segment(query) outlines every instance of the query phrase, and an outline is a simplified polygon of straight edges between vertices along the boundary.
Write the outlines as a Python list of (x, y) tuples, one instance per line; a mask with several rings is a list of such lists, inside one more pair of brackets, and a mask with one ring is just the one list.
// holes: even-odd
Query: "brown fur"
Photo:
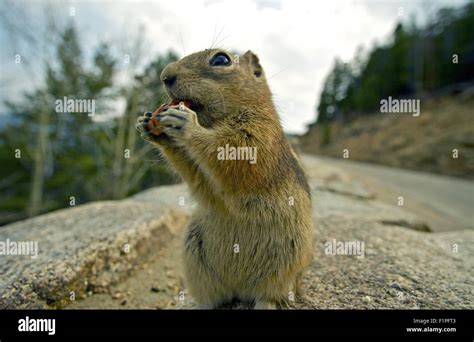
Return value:
[[(201, 103), (201, 108), (197, 112), (197, 122), (184, 127), (178, 138), (169, 136), (147, 137), (159, 146), (169, 163), (188, 184), (198, 203), (186, 232), (184, 246), (184, 265), (186, 281), (190, 293), (201, 306), (212, 308), (237, 298), (246, 301), (256, 301), (256, 308), (268, 308), (287, 301), (292, 291), (296, 291), (295, 284), (311, 261), (313, 250), (313, 230), (311, 214), (311, 199), (305, 175), (295, 154), (284, 135), (263, 70), (256, 55), (249, 51), (229, 66), (212, 67), (209, 63), (210, 58), (220, 51), (233, 58), (233, 55), (222, 50), (213, 49), (195, 53), (167, 66), (163, 71), (162, 78), (176, 76), (176, 82), (171, 86), (165, 88), (171, 99), (188, 99)], [(217, 160), (217, 149), (226, 145), (237, 147), (257, 147), (257, 163), (251, 164), (245, 160)], [(240, 253), (234, 253), (234, 247), (238, 243)], [(289, 204), (294, 197), (294, 205)]]

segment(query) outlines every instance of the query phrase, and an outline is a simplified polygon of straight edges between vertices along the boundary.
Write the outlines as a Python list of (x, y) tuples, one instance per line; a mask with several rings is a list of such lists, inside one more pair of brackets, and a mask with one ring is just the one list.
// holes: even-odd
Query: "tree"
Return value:
[[(380, 105), (380, 100), (389, 96), (395, 97), (407, 97), (427, 91), (434, 92), (451, 85), (474, 81), (474, 40), (470, 31), (474, 24), (474, 3), (471, 2), (460, 8), (442, 8), (437, 14), (425, 27), (417, 27), (413, 18), (407, 28), (401, 23), (397, 24), (389, 41), (385, 45), (374, 46), (365, 56), (360, 47), (353, 62), (344, 64), (338, 58), (324, 83), (317, 111), (317, 123), (324, 125), (324, 144), (330, 141), (330, 131), (329, 122), (343, 119), (356, 115), (363, 115), (377, 111)], [(456, 57), (458, 62), (453, 62)]]
[[(93, 200), (121, 198), (152, 185), (172, 183), (176, 181), (160, 160), (146, 161), (148, 154), (156, 155), (156, 151), (139, 139), (135, 127), (136, 118), (146, 110), (154, 110), (165, 98), (159, 78), (162, 69), (169, 63), (176, 60), (177, 56), (172, 51), (160, 56), (146, 64), (139, 57), (144, 55), (143, 43), (139, 38), (143, 30), (123, 49), (134, 52), (131, 64), (120, 63), (120, 58), (125, 52), (111, 48), (110, 41), (99, 43), (87, 61), (78, 34), (73, 24), (60, 25), (50, 14), (48, 23), (39, 24), (41, 28), (49, 28), (45, 32), (31, 28), (23, 22), (28, 22), (28, 16), (17, 8), (18, 17), (7, 16), (2, 11), (2, 26), (9, 32), (12, 43), (8, 48), (25, 41), (25, 49), (20, 51), (25, 62), (18, 67), (28, 68), (28, 72), (36, 77), (34, 89), (24, 92), (21, 96), (4, 101), (9, 113), (3, 116), (8, 119), (0, 129), (0, 154), (2, 161), (0, 188), (5, 195), (0, 200), (0, 224), (70, 205), (72, 195), (78, 204)], [(93, 117), (83, 113), (56, 113), (55, 102), (66, 97), (72, 99), (86, 99), (96, 101), (97, 114)], [(119, 85), (115, 76), (120, 72), (124, 75), (123, 66), (128, 67), (126, 71), (128, 81)], [(125, 108), (120, 112), (114, 104), (120, 101), (125, 102)], [(44, 48), (45, 36), (49, 44)], [(21, 157), (15, 158), (18, 150)]]

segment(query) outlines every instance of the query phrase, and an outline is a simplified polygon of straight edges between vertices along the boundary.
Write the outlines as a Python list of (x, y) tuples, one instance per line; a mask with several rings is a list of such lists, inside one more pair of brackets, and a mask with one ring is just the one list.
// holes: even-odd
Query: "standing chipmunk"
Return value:
[[(150, 132), (148, 123), (152, 120), (152, 113), (148, 112), (138, 119), (136, 126), (143, 138), (157, 145), (171, 166), (187, 183), (198, 204), (185, 233), (184, 246), (184, 267), (186, 284), (192, 297), (204, 308), (216, 308), (235, 299), (255, 304), (256, 309), (275, 308), (289, 302), (298, 290), (299, 279), (313, 258), (313, 227), (310, 189), (297, 157), (284, 135), (263, 70), (256, 55), (250, 51), (239, 57), (220, 49), (210, 49), (192, 54), (166, 66), (161, 75), (165, 90), (172, 102), (157, 116), (161, 134), (157, 135)], [(248, 151), (253, 151), (254, 159), (242, 157), (253, 155)], [(235, 152), (223, 154), (223, 150)]]

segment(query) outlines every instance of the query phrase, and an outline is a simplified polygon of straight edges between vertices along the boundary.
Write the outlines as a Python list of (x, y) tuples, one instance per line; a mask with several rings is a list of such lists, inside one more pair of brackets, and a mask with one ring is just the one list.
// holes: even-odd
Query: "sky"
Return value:
[[(87, 53), (101, 40), (127, 41), (138, 31), (146, 40), (144, 59), (151, 60), (159, 53), (172, 49), (181, 56), (210, 47), (213, 43), (218, 47), (243, 52), (251, 50), (258, 55), (267, 77), (285, 132), (299, 134), (304, 133), (307, 125), (316, 119), (315, 111), (325, 78), (330, 71), (337, 56), (346, 62), (352, 59), (358, 47), (370, 48), (373, 44), (385, 42), (399, 20), (409, 20), (413, 15), (421, 22), (434, 13), (438, 7), (460, 5), (466, 1), (449, 0), (437, 1), (414, 0), (410, 1), (371, 0), (210, 0), (96, 1), (66, 1), (52, 2), (53, 9), (63, 20), (74, 21), (81, 33), (81, 41)], [(0, 32), (0, 43), (4, 47), (0, 53), (0, 74), (2, 99), (16, 96), (20, 90), (33, 85), (35, 81), (27, 82), (29, 75), (12, 68), (13, 52), (26, 47), (16, 46), (7, 46), (6, 32)], [(45, 2), (39, 1), (23, 1), (33, 17), (42, 15), (38, 8)], [(131, 59), (135, 55), (130, 51)], [(74, 13), (71, 17), (71, 7)], [(1, 112), (4, 106), (0, 105)]]

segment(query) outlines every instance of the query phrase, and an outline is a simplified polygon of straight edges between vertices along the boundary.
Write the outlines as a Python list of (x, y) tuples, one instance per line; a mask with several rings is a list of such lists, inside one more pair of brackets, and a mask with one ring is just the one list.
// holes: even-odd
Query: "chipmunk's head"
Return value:
[(189, 55), (176, 62), (167, 65), (161, 73), (161, 80), (163, 81), (165, 90), (171, 100), (185, 100), (191, 103), (191, 109), (195, 111), (201, 124), (205, 126), (210, 126), (215, 122), (227, 115), (255, 107), (263, 106), (271, 100), (271, 94), (258, 58), (253, 52), (249, 51), (240, 56), (221, 49), (209, 49)]

